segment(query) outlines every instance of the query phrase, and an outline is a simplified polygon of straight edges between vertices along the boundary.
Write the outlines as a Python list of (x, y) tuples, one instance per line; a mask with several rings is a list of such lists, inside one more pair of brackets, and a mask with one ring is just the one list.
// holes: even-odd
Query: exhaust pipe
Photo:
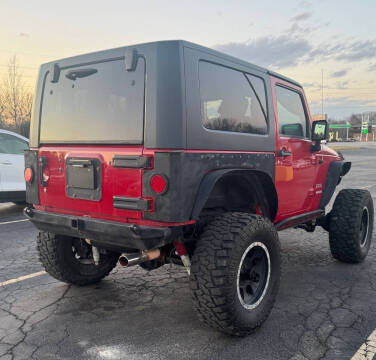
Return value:
[(147, 251), (143, 251), (136, 253), (123, 253), (119, 258), (119, 262), (122, 267), (128, 267), (136, 265), (141, 263), (159, 258), (161, 254), (159, 249), (152, 249), (154, 250)]

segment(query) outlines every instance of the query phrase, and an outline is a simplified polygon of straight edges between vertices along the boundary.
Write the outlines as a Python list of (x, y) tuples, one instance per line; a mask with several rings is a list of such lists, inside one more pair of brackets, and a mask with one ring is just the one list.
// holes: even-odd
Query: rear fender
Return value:
[(273, 181), (268, 174), (258, 171), (240, 169), (236, 169), (223, 169), (212, 171), (205, 176), (201, 182), (197, 196), (194, 205), (191, 218), (197, 220), (218, 181), (225, 176), (233, 175), (235, 177), (241, 178), (247, 181), (247, 187), (249, 188), (249, 192), (255, 195), (263, 213), (273, 221), (276, 215), (278, 208), (278, 199), (276, 190)]

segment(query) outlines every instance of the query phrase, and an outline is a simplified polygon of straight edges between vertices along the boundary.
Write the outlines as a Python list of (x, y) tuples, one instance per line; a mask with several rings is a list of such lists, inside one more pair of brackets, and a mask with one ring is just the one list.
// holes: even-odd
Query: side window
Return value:
[(291, 90), (281, 86), (276, 86), (276, 92), (277, 106), (278, 116), (279, 134), (288, 136), (297, 137), (308, 137), (307, 117), (305, 112), (304, 107), (301, 96), (298, 92)]
[(266, 93), (264, 81), (260, 78), (256, 76), (247, 74), (246, 75), (256, 93), (259, 100), (263, 108), (265, 114), (267, 114), (267, 108)]
[[(244, 73), (218, 65), (212, 64), (207, 62), (201, 61), (199, 65), (199, 73), (201, 104), (201, 110), (203, 126), (208, 129), (226, 131), (259, 134), (267, 134), (267, 122), (266, 113), (261, 104), (263, 100), (259, 99), (252, 87), (249, 80)], [(254, 88), (259, 89), (261, 85), (258, 83)]]
[(0, 133), (0, 153), (7, 154), (17, 154), (22, 155), (24, 154), (24, 150), (28, 149), (28, 144), (24, 141), (14, 136), (7, 134), (4, 133)]

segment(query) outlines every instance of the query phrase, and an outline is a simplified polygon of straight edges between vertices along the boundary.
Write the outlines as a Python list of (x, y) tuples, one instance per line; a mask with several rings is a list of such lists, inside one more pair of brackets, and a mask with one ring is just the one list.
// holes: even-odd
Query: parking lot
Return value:
[[(246, 338), (231, 338), (206, 327), (197, 320), (192, 308), (188, 279), (183, 268), (168, 265), (149, 273), (139, 267), (124, 269), (118, 267), (100, 284), (81, 288), (58, 282), (42, 271), (35, 248), (36, 229), (22, 215), (22, 206), (0, 203), (0, 359), (290, 359), (359, 359), (372, 359), (376, 349), (376, 242), (374, 238), (368, 258), (362, 264), (350, 265), (337, 262), (330, 255), (327, 233), (319, 227), (313, 234), (301, 230), (287, 230), (279, 233), (282, 249), (283, 268), (280, 292), (275, 307), (267, 321), (259, 331)], [(358, 187), (370, 190), (376, 202), (376, 146), (337, 144), (347, 159), (353, 162), (352, 170), (344, 179), (339, 188)]]

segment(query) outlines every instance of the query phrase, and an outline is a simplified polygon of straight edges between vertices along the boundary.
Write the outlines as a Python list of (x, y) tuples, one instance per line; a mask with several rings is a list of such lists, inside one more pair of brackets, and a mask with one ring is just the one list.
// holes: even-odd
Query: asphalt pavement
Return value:
[[(296, 360), (315, 359), (372, 359), (376, 351), (376, 244), (375, 237), (366, 261), (356, 265), (343, 264), (336, 261), (330, 255), (327, 233), (319, 227), (313, 234), (301, 230), (286, 230), (279, 233), (283, 258), (281, 286), (276, 304), (268, 320), (257, 332), (245, 338), (228, 337), (201, 324), (192, 309), (188, 280), (183, 268), (167, 265), (149, 273), (139, 267), (124, 269), (117, 267), (101, 284), (85, 287), (77, 287), (58, 282), (43, 272), (35, 248), (36, 229), (22, 216), (22, 207), (11, 204), (0, 204), (0, 359), (136, 359), (292, 359)], [(376, 204), (376, 146), (362, 144), (355, 149), (351, 143), (351, 150), (341, 150), (346, 158), (354, 163), (352, 169), (338, 188), (368, 188)], [(35, 277), (19, 278), (30, 274)]]

